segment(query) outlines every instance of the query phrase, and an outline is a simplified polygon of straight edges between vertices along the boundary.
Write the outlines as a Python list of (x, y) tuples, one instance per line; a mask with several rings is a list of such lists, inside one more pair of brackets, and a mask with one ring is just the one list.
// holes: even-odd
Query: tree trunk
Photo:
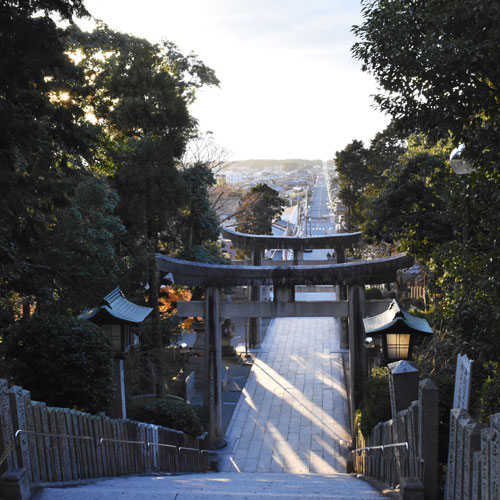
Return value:
[(155, 368), (155, 384), (157, 397), (162, 397), (165, 393), (163, 346), (160, 322), (159, 300), (159, 284), (158, 275), (154, 253), (150, 263), (149, 275), (150, 275), (149, 283), (150, 287), (149, 292), (149, 306), (153, 308), (152, 315), (152, 338), (155, 354), (154, 358)]

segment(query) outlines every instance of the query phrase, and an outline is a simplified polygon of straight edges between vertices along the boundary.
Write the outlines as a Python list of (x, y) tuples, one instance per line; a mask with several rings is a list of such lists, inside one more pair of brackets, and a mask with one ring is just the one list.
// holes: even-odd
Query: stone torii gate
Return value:
[[(346, 263), (345, 250), (360, 246), (362, 242), (362, 233), (358, 232), (321, 236), (294, 237), (265, 235), (256, 235), (237, 232), (226, 228), (221, 228), (223, 237), (231, 240), (235, 248), (252, 251), (253, 266), (261, 266), (263, 252), (267, 249), (292, 249), (294, 254), (293, 265), (298, 265), (304, 261), (304, 249), (334, 249), (334, 263)], [(260, 326), (260, 318), (250, 317), (249, 322), (249, 343), (251, 347), (258, 347), (261, 341)], [(258, 301), (262, 299), (260, 286), (251, 286), (250, 301)], [(347, 286), (337, 285), (336, 297), (340, 300), (347, 300)], [(347, 326), (342, 319), (341, 347), (347, 348), (348, 343), (347, 334)]]
[[(225, 317), (349, 317), (349, 343), (351, 428), (354, 411), (360, 399), (360, 387), (367, 371), (367, 355), (363, 346), (363, 332), (362, 319), (365, 314), (372, 316), (381, 313), (387, 306), (387, 301), (364, 301), (364, 285), (386, 283), (395, 280), (398, 269), (412, 266), (413, 259), (405, 254), (369, 261), (359, 261), (350, 263), (302, 266), (246, 266), (206, 264), (174, 259), (156, 253), (157, 270), (165, 274), (172, 273), (176, 284), (205, 287), (205, 301), (178, 302), (178, 315), (182, 317), (201, 316), (205, 317), (205, 404), (209, 410), (208, 446), (215, 450), (224, 445), (222, 424), (221, 343), (221, 324)], [(348, 300), (305, 302), (294, 302), (294, 289), (295, 285), (333, 285), (345, 285), (349, 287)], [(225, 287), (242, 286), (260, 287), (274, 285), (274, 301), (255, 301), (243, 303), (222, 302), (221, 289)]]

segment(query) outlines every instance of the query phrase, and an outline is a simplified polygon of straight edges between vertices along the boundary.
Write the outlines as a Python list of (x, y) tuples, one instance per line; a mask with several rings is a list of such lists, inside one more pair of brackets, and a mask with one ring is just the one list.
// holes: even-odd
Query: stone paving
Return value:
[(72, 488), (47, 488), (35, 495), (33, 500), (107, 500), (111, 499), (130, 500), (144, 499), (151, 500), (268, 500), (378, 500), (386, 498), (374, 489), (366, 482), (346, 474), (317, 475), (313, 474), (227, 473), (209, 473), (171, 476), (132, 476), (100, 480), (88, 485)]
[[(227, 446), (221, 453), (219, 468), (225, 472), (276, 472), (329, 474), (346, 472), (346, 446), (350, 440), (347, 398), (344, 380), (342, 353), (339, 344), (339, 321), (333, 318), (276, 318), (270, 325), (262, 347), (258, 352), (249, 377), (226, 433)], [(308, 294), (307, 300), (320, 300), (320, 294)]]

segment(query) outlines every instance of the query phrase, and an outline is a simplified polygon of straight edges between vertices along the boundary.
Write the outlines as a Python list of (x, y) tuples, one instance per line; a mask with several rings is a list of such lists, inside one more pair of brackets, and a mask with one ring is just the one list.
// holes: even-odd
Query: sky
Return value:
[(227, 151), (229, 160), (302, 158), (328, 160), (355, 138), (368, 144), (375, 134), (385, 128), (390, 119), (374, 108), (372, 96), (376, 91), (376, 84), (371, 76), (361, 72), (361, 64), (350, 56), (350, 48), (355, 40), (350, 31), (352, 24), (361, 24), (360, 4), (354, 0), (84, 0), (88, 11), (113, 29), (146, 38), (152, 42), (167, 40), (174, 42), (184, 53), (195, 52), (206, 65), (214, 69), (221, 83), (220, 87), (201, 90), (191, 109), (202, 132), (210, 131), (216, 143)]

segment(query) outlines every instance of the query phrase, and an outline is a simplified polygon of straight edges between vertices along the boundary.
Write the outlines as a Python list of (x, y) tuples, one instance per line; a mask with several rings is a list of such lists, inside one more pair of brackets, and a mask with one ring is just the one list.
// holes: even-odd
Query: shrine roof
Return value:
[(139, 324), (152, 312), (152, 308), (137, 305), (127, 300), (119, 287), (118, 287), (103, 298), (101, 304), (97, 307), (85, 309), (77, 318), (90, 320), (96, 323), (122, 323), (134, 326)]
[(397, 330), (412, 333), (429, 334), (433, 333), (432, 329), (426, 319), (414, 316), (400, 309), (396, 301), (394, 299), (387, 310), (380, 314), (372, 317), (363, 318), (364, 327), (367, 334), (381, 334), (394, 332)]

